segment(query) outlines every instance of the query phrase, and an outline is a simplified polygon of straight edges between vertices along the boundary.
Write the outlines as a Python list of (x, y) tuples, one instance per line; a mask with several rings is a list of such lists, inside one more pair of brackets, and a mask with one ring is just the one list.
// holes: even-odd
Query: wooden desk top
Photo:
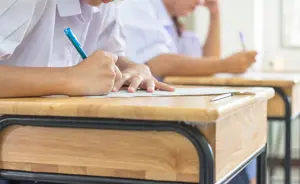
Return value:
[(0, 114), (29, 115), (63, 116), (84, 117), (118, 118), (125, 119), (150, 120), (173, 121), (200, 122), (213, 122), (220, 118), (228, 115), (232, 112), (260, 101), (265, 101), (273, 97), (274, 93), (273, 89), (267, 88), (252, 88), (256, 94), (255, 96), (235, 96), (215, 102), (210, 102), (211, 96), (202, 96), (162, 97), (156, 97), (122, 98), (99, 99), (83, 97), (77, 97), (71, 98), (67, 97), (59, 98), (22, 98), (0, 99)]
[(229, 86), (233, 85), (244, 86), (261, 86), (284, 87), (290, 87), (296, 84), (300, 84), (300, 73), (274, 72), (248, 72), (248, 73), (236, 75), (230, 74), (218, 74), (213, 76), (203, 77), (166, 77), (165, 82), (173, 84), (199, 85), (224, 85)]

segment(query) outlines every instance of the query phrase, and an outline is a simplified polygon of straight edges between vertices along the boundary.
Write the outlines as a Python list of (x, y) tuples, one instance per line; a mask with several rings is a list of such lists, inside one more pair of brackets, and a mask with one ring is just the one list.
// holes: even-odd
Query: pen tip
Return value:
[(70, 32), (72, 30), (69, 28), (65, 28), (64, 31), (66, 34)]

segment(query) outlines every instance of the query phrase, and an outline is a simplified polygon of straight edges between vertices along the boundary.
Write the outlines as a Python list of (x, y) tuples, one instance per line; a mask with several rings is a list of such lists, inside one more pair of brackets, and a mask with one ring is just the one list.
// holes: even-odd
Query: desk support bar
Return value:
[[(187, 138), (194, 146), (198, 154), (198, 158), (200, 162), (199, 167), (199, 184), (210, 184), (214, 183), (214, 156), (211, 147), (205, 138), (197, 128), (180, 122), (160, 122), (150, 121), (130, 120), (108, 119), (89, 118), (55, 117), (17, 116), (7, 115), (0, 117), (0, 130), (2, 130), (9, 126), (15, 125), (30, 126), (49, 127), (72, 128), (83, 128), (96, 129), (117, 130), (144, 131), (168, 131), (175, 132)], [(103, 183), (110, 184), (148, 184), (171, 183), (173, 184), (177, 182), (174, 182), (151, 181), (115, 178), (100, 177), (67, 175), (57, 174), (38, 173), (0, 170), (0, 176), (5, 179), (18, 180), (43, 181), (48, 182), (58, 182), (80, 184), (84, 183), (87, 184)]]
[(257, 158), (257, 184), (265, 184), (267, 183), (267, 179), (265, 178), (267, 178), (266, 174), (267, 166), (266, 161), (267, 163), (267, 145), (262, 152)]
[[(273, 120), (284, 121), (285, 123), (285, 153), (284, 164), (285, 176), (285, 180), (284, 184), (291, 184), (291, 164), (292, 166), (291, 157), (291, 137), (292, 137), (291, 133), (292, 133), (291, 129), (292, 119), (296, 119), (296, 118), (300, 117), (300, 113), (299, 115), (298, 113), (296, 117), (292, 117), (292, 108), (291, 103), (289, 97), (284, 91), (283, 89), (279, 87), (269, 86), (260, 86), (263, 87), (269, 87), (274, 89), (275, 93), (276, 93), (281, 97), (284, 102), (285, 106), (285, 113), (283, 117), (268, 117), (268, 120)], [(272, 177), (273, 170), (276, 167), (271, 163), (272, 159), (268, 159), (268, 165), (270, 168), (270, 176)], [(250, 87), (252, 86), (246, 85), (213, 85), (216, 86), (237, 87)], [(201, 85), (204, 86), (212, 86), (210, 85)], [(271, 178), (270, 179), (272, 184), (272, 178)], [(258, 87), (254, 85), (253, 87)]]
[[(285, 106), (285, 113), (284, 117), (270, 117), (267, 119), (272, 120), (283, 120), (285, 123), (285, 157), (284, 161), (285, 179), (285, 184), (291, 184), (291, 141), (292, 133), (291, 129), (292, 119), (292, 109), (290, 100), (288, 96), (281, 88), (275, 87), (274, 88), (275, 92), (281, 97), (284, 102)], [(271, 162), (270, 165), (270, 172), (271, 176), (272, 176), (274, 165), (273, 167)]]

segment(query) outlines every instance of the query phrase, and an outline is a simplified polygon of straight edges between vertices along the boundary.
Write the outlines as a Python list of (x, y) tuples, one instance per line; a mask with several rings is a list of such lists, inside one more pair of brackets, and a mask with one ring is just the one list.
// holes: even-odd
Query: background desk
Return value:
[(0, 99), (0, 114), (4, 114), (1, 121), (1, 177), (9, 179), (21, 179), (41, 181), (70, 181), (74, 183), (90, 183), (102, 181), (108, 183), (148, 183), (145, 181), (172, 182), (214, 183), (214, 181), (220, 183), (229, 179), (239, 172), (249, 162), (258, 155), (259, 169), (259, 183), (264, 183), (264, 156), (267, 132), (267, 100), (273, 96), (273, 89), (256, 89), (256, 96), (235, 96), (213, 103), (209, 102), (212, 97), (158, 97), (123, 99), (60, 98)]
[[(172, 84), (200, 85), (221, 86), (262, 86), (273, 87), (276, 93), (275, 97), (269, 101), (268, 106), (268, 116), (270, 120), (284, 120), (286, 128), (285, 138), (285, 159), (284, 163), (285, 171), (285, 184), (291, 184), (291, 174), (290, 169), (291, 171), (291, 120), (299, 116), (300, 110), (300, 73), (287, 73), (267, 72), (263, 73), (257, 72), (250, 72), (245, 74), (239, 75), (232, 75), (222, 74), (214, 76), (208, 77), (167, 77), (165, 81)], [(283, 164), (277, 159), (274, 160), (278, 162), (271, 162), (272, 164)], [(275, 165), (272, 165), (271, 168), (274, 168)]]

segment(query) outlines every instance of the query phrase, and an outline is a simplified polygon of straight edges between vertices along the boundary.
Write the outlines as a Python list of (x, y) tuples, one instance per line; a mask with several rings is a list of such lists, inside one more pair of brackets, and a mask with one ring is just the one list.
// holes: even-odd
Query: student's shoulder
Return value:
[[(13, 16), (22, 16), (29, 13), (33, 14), (34, 11), (42, 11), (44, 10), (47, 3), (47, 0), (43, 0), (27, 1), (21, 0), (17, 1), (7, 0), (1, 0), (0, 3), (0, 16), (3, 16), (10, 13), (17, 13)], [(52, 2), (48, 3), (51, 4), (51, 3)], [(39, 10), (36, 10), (37, 9)]]
[[(22, 17), (25, 15), (32, 14), (33, 11), (37, 3), (34, 1), (19, 1), (5, 0), (1, 0), (0, 3), (0, 15), (1, 17), (6, 16), (11, 16), (13, 15), (18, 18), (21, 17)], [(12, 18), (11, 20), (13, 20)]]
[[(25, 33), (25, 32), (29, 32), (39, 21), (42, 17), (44, 13), (46, 10), (46, 6), (49, 5), (53, 5), (53, 2), (49, 2), (48, 4), (46, 0), (26, 1), (22, 0), (24, 1), (1, 0), (0, 3), (0, 26), (0, 33), (3, 37), (3, 34), (9, 34), (13, 33), (17, 30), (18, 30)], [(53, 7), (53, 14), (55, 13), (55, 9)], [(51, 11), (51, 8), (49, 8), (48, 11)]]

